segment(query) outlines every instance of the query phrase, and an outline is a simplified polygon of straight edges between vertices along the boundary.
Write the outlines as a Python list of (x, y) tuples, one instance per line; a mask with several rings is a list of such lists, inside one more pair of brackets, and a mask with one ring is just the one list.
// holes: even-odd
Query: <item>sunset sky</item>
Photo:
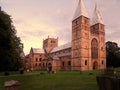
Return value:
[[(44, 39), (48, 37), (48, 35), (51, 37), (59, 38), (59, 45), (61, 45), (71, 41), (71, 35), (72, 27), (71, 22), (79, 0), (0, 0), (0, 5), (4, 11), (8, 13), (11, 17), (13, 21), (14, 26), (16, 27), (17, 33), (17, 34), (21, 39), (24, 44), (24, 48), (25, 54), (28, 54), (30, 50), (31, 47), (36, 48), (42, 48), (42, 44), (43, 40)], [(117, 42), (120, 46), (120, 0), (96, 0), (97, 1), (100, 12), (103, 19), (103, 21), (106, 27), (106, 41), (112, 41)], [(92, 17), (95, 5), (95, 0), (88, 0), (84, 0), (86, 8), (90, 17)]]

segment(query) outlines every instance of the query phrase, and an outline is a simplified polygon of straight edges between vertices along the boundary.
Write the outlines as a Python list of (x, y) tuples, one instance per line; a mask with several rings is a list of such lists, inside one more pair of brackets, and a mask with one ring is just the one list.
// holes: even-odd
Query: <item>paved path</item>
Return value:
[(32, 72), (34, 73), (29, 73), (21, 74), (17, 74), (5, 76), (0, 76), (0, 77), (4, 77), (15, 76), (22, 76), (35, 75), (40, 75), (40, 73), (38, 73)]

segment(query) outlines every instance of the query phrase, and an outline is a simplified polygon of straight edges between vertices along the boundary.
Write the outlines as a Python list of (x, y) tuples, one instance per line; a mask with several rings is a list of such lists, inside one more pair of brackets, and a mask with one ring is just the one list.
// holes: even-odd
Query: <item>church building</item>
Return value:
[(43, 49), (41, 49), (31, 48), (30, 53), (26, 56), (25, 63), (25, 67), (26, 69), (35, 70), (46, 70), (50, 67), (52, 71), (57, 70), (79, 70), (83, 71), (88, 70), (98, 70), (105, 69), (106, 67), (106, 56), (105, 37), (105, 26), (102, 20), (102, 18), (99, 12), (97, 5), (95, 6), (94, 13), (92, 19), (89, 16), (85, 6), (83, 0), (79, 0), (79, 2), (73, 18), (72, 23), (72, 40), (68, 43), (65, 44), (61, 46), (58, 46), (58, 38), (52, 38), (48, 37), (47, 39), (43, 40)]

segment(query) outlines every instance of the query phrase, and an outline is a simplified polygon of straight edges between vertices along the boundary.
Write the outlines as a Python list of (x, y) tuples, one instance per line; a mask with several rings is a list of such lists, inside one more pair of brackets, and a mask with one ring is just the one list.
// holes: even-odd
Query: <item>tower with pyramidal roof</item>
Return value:
[(88, 14), (85, 6), (83, 0), (79, 0), (79, 2), (73, 18), (72, 25), (72, 57), (71, 55), (72, 61), (71, 59), (72, 65), (72, 70), (82, 70), (80, 71), (88, 70), (101, 69), (105, 69), (106, 67), (106, 57), (105, 40), (105, 35), (104, 24), (102, 20), (101, 16), (98, 9), (97, 4), (96, 4), (92, 20), (90, 18)]

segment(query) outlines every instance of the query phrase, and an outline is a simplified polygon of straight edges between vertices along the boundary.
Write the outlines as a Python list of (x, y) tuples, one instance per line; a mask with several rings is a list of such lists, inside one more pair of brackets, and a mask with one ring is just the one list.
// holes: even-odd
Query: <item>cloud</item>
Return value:
[[(59, 39), (59, 45), (66, 43), (71, 41), (72, 35), (71, 37), (72, 29), (72, 19), (79, 0), (58, 0), (60, 1), (54, 0), (1, 0), (2, 6), (4, 10), (12, 16), (14, 23), (15, 26), (17, 30), (17, 34), (20, 38), (21, 36), (22, 41), (24, 44), (25, 53), (28, 53), (31, 47), (36, 47), (42, 48), (42, 43), (43, 39), (47, 38), (49, 34), (50, 37), (58, 37)], [(119, 32), (120, 34), (120, 21), (119, 23), (120, 17), (120, 9), (119, 11), (120, 5), (120, 0), (97, 0), (98, 2), (98, 6), (100, 10), (100, 12), (103, 18), (103, 20), (106, 26), (106, 34), (107, 40), (111, 40), (116, 41), (119, 43), (120, 39)], [(92, 17), (94, 8), (95, 6), (95, 0), (84, 0), (88, 12), (90, 16), (91, 17)]]
[(120, 35), (119, 37), (120, 29), (120, 21), (119, 23), (120, 17), (120, 9), (119, 11), (120, 5), (120, 1), (118, 0), (99, 0), (99, 5), (103, 19), (104, 23), (105, 23), (106, 31), (106, 38), (107, 42), (108, 40), (112, 41), (116, 41), (119, 45), (120, 43)]

